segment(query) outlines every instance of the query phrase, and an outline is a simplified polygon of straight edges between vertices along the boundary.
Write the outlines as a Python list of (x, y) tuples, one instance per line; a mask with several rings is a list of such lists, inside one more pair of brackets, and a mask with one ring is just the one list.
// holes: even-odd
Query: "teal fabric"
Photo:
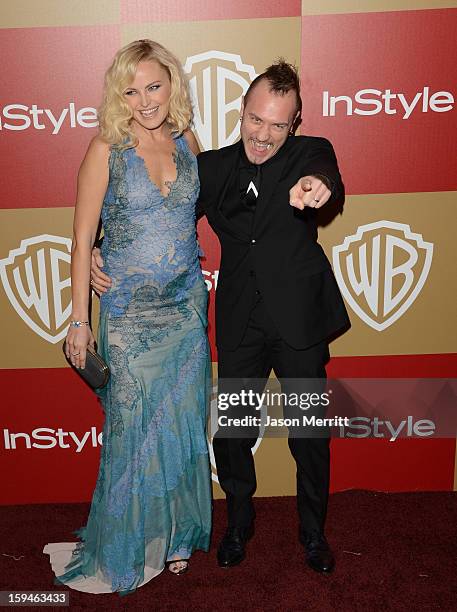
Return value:
[(108, 386), (99, 392), (105, 413), (100, 469), (87, 525), (80, 531), (81, 541), (66, 572), (59, 580), (66, 583), (84, 576), (102, 575), (115, 591), (125, 593), (133, 590), (143, 581), (145, 564), (159, 571), (172, 558), (188, 559), (195, 549), (208, 550), (211, 522), (211, 486), (206, 431), (207, 410), (210, 386), (210, 361), (207, 334), (207, 292), (199, 264), (195, 222), (195, 205), (199, 188), (196, 160), (182, 136), (175, 139), (176, 149), (177, 180), (171, 184), (169, 195), (165, 197), (150, 179), (144, 162), (133, 149), (122, 151), (113, 149), (109, 159), (110, 179), (102, 210), (102, 217), (105, 236), (102, 249), (105, 270), (113, 280), (112, 289), (101, 298), (99, 350), (110, 366), (111, 376)]

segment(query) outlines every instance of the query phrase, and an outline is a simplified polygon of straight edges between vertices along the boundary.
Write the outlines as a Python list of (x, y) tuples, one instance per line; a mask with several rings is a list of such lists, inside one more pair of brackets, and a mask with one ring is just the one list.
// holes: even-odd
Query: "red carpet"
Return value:
[[(224, 571), (216, 566), (215, 548), (224, 528), (224, 503), (215, 501), (213, 546), (209, 554), (197, 553), (192, 559), (190, 572), (180, 577), (166, 571), (133, 594), (121, 598), (117, 595), (89, 595), (70, 590), (70, 607), (74, 609), (165, 610), (219, 610), (265, 611), (282, 610), (341, 611), (406, 610), (455, 610), (457, 606), (457, 493), (418, 493), (388, 494), (363, 491), (349, 491), (332, 495), (330, 500), (327, 536), (336, 553), (337, 567), (332, 576), (317, 575), (304, 565), (302, 549), (297, 540), (297, 521), (294, 498), (260, 498), (256, 500), (257, 518), (255, 535), (248, 546), (248, 558), (238, 567)], [(85, 522), (88, 504), (46, 505), (0, 507), (2, 516), (0, 590), (56, 590), (48, 560), (40, 551), (47, 542), (72, 540), (70, 533)]]

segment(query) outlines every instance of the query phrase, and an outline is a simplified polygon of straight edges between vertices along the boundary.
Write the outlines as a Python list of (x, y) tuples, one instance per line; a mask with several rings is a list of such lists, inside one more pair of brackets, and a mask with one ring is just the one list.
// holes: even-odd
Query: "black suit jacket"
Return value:
[(198, 156), (200, 192), (196, 215), (206, 214), (209, 224), (218, 236), (221, 246), (221, 262), (216, 295), (216, 340), (219, 347), (229, 350), (235, 349), (240, 344), (258, 290), (262, 294), (267, 310), (274, 321), (282, 338), (294, 348), (306, 348), (328, 337), (349, 323), (348, 316), (330, 265), (317, 239), (316, 211), (310, 208), (300, 211), (289, 205), (289, 190), (302, 176), (320, 174), (329, 178), (332, 185), (332, 199), (342, 193), (342, 185), (333, 148), (329, 141), (318, 137), (291, 136), (263, 169), (262, 179), (253, 226), (242, 232), (223, 215), (224, 202), (240, 196), (238, 171), (241, 142), (215, 151), (207, 151)]

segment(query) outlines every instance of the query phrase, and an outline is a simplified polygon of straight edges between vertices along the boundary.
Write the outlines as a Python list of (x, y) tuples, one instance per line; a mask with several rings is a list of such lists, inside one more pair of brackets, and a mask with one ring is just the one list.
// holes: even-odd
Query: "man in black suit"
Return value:
[[(266, 380), (272, 369), (280, 380), (315, 379), (326, 381), (325, 365), (328, 360), (328, 338), (350, 323), (330, 265), (317, 239), (316, 209), (342, 194), (342, 183), (332, 145), (322, 138), (293, 135), (300, 120), (301, 104), (298, 74), (293, 66), (279, 60), (254, 80), (246, 94), (241, 109), (241, 140), (234, 145), (200, 154), (198, 160), (201, 188), (197, 214), (206, 216), (221, 243), (221, 263), (216, 296), (216, 329), (219, 381), (255, 379)], [(258, 434), (255, 430), (249, 438), (215, 434), (213, 442), (219, 480), (227, 498), (228, 528), (218, 548), (218, 562), (221, 567), (235, 566), (245, 558), (247, 540), (252, 536), (255, 515), (252, 497), (257, 486), (252, 450)], [(300, 526), (300, 539), (304, 546), (307, 563), (315, 570), (327, 573), (334, 569), (334, 557), (324, 535), (329, 485), (329, 437), (305, 437), (289, 435), (289, 447), (297, 465), (297, 498)], [(106, 278), (93, 266), (92, 277), (95, 287), (104, 290)]]
[[(241, 110), (241, 141), (217, 151), (207, 151), (198, 156), (201, 189), (198, 213), (205, 215), (220, 241), (222, 253), (216, 298), (216, 330), (219, 380), (226, 386), (230, 379), (266, 379), (273, 368), (278, 379), (325, 379), (325, 365), (328, 359), (328, 337), (348, 325), (348, 317), (330, 265), (317, 239), (316, 209), (342, 193), (342, 184), (332, 146), (326, 139), (292, 135), (301, 115), (299, 81), (295, 68), (280, 60), (254, 80), (246, 94)], [(255, 514), (252, 499), (256, 486), (255, 468), (251, 449), (258, 433), (250, 437), (237, 437), (226, 433), (214, 436), (213, 445), (220, 484), (227, 496), (228, 528), (218, 550), (218, 562), (223, 568), (237, 564), (245, 557), (245, 545), (252, 533)], [(305, 547), (307, 561), (313, 569), (323, 572), (333, 571), (334, 559), (323, 533), (329, 488), (329, 441), (327, 437), (298, 437), (289, 435), (289, 447), (297, 465), (297, 497), (300, 522), (300, 538)]]

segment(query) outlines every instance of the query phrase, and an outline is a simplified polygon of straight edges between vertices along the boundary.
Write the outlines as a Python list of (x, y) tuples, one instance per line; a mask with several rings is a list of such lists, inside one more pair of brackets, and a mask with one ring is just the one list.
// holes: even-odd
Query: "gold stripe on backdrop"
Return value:
[[(347, 196), (342, 216), (337, 216), (327, 227), (319, 229), (319, 240), (335, 268), (334, 253), (346, 287), (360, 314), (356, 314), (351, 305), (348, 309), (352, 324), (352, 329), (332, 343), (332, 354), (336, 356), (450, 353), (456, 352), (457, 338), (453, 297), (457, 294), (457, 277), (449, 267), (457, 260), (457, 249), (454, 227), (456, 192), (404, 193)], [(404, 230), (409, 227), (408, 232), (422, 236), (421, 240), (434, 246), (428, 273), (427, 245), (421, 247), (414, 236), (405, 235)], [(354, 237), (359, 227), (376, 223), (376, 228), (361, 230), (362, 236), (354, 238), (337, 252), (334, 248), (344, 244), (345, 237)], [(403, 299), (393, 306), (401, 290), (406, 292)], [(393, 257), (392, 261), (387, 259), (386, 244)], [(388, 228), (391, 222), (401, 227)], [(351, 265), (354, 269), (354, 276), (351, 282)], [(385, 326), (380, 332), (376, 324)], [(368, 275), (363, 281), (363, 269)], [(392, 288), (386, 293), (386, 285)], [(417, 254), (417, 262), (412, 263)]]
[[(68, 309), (71, 299), (71, 290), (69, 285), (72, 226), (74, 209), (70, 207), (43, 209), (14, 209), (0, 210), (0, 311), (2, 315), (2, 339), (8, 350), (0, 352), (0, 368), (49, 368), (66, 366), (61, 350), (69, 315)], [(98, 321), (98, 300), (94, 300), (94, 321)]]
[(181, 61), (185, 62), (187, 57), (214, 49), (240, 55), (242, 60), (254, 65), (258, 72), (262, 71), (278, 56), (282, 56), (299, 66), (300, 60), (300, 44), (301, 22), (300, 16), (286, 18), (227, 20), (170, 23), (130, 24), (121, 26), (121, 41), (123, 45), (140, 38), (151, 38), (170, 48)]
[(432, 9), (449, 8), (453, 8), (457, 7), (457, 2), (454, 0), (352, 0), (321, 0), (317, 3), (310, 0), (302, 0), (302, 15), (344, 14), (351, 13), (379, 12)]
[(120, 23), (120, 0), (97, 0), (93, 1), (85, 0), (5, 0), (1, 2), (0, 13), (0, 28), (21, 28), (67, 26), (107, 25)]

